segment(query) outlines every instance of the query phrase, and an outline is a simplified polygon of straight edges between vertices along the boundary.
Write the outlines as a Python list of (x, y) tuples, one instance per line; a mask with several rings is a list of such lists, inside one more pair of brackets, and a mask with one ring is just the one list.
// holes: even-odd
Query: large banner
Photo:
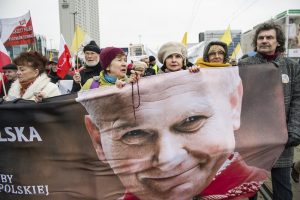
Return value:
[(237, 67), (201, 69), (197, 74), (183, 71), (141, 78), (138, 84), (128, 85), (121, 89), (110, 87), (95, 89), (75, 95), (68, 95), (52, 98), (38, 104), (22, 100), (0, 105), (0, 199), (44, 200), (123, 199), (127, 200), (176, 199), (184, 200), (197, 199), (239, 199), (253, 195), (268, 177), (270, 169), (283, 150), (287, 139), (287, 135), (281, 78), (278, 69), (272, 64), (267, 65), (256, 65), (239, 69)]
[(34, 43), (34, 35), (30, 11), (29, 11), (24, 15), (19, 17), (13, 18), (8, 18), (0, 19), (0, 38), (2, 42), (3, 42), (5, 46), (10, 46), (26, 44)]

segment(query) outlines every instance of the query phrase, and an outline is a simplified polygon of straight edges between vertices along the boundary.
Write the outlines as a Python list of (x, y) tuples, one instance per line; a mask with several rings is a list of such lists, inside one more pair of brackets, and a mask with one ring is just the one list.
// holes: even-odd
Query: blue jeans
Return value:
[(292, 187), (290, 177), (291, 172), (291, 168), (290, 167), (286, 167), (284, 168), (272, 168), (271, 173), (272, 180), (273, 194), (273, 200), (292, 200), (293, 198)]

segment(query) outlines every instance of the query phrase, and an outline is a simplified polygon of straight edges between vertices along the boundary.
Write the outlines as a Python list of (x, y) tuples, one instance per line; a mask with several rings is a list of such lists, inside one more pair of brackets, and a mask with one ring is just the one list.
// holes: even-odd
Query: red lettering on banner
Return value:
[(34, 36), (32, 24), (31, 18), (26, 25), (26, 19), (19, 21), (20, 26), (17, 26), (12, 33), (8, 39), (4, 44), (6, 46), (12, 46), (26, 44), (34, 43)]

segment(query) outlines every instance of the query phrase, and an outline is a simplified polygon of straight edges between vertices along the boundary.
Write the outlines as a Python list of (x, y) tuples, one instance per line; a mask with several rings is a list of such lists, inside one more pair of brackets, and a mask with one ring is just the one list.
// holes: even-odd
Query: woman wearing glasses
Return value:
[(228, 62), (229, 58), (228, 53), (228, 49), (226, 44), (220, 41), (213, 41), (209, 43), (208, 44), (205, 48), (203, 54), (203, 58), (199, 58), (196, 62), (195, 64), (198, 66), (203, 67), (226, 67), (231, 65)]

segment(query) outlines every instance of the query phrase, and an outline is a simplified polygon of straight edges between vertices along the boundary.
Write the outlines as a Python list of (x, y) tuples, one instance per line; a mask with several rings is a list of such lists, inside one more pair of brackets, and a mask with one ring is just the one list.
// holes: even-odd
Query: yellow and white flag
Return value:
[(53, 59), (53, 52), (51, 50), (49, 56), (49, 61), (52, 61)]
[(182, 40), (182, 44), (186, 46), (187, 46), (187, 32), (185, 32), (183, 37)]
[(243, 54), (240, 43), (238, 43), (235, 48), (231, 56), (231, 58), (235, 58), (236, 60), (240, 59), (243, 55)]
[(228, 47), (232, 41), (231, 33), (230, 26), (228, 26), (228, 27), (224, 33), (221, 37), (220, 40), (225, 43), (226, 43)]
[(77, 55), (79, 51), (80, 52), (81, 52), (83, 47), (91, 41), (91, 39), (88, 34), (83, 31), (80, 27), (80, 26), (77, 25), (75, 31), (71, 48), (71, 51), (72, 53)]

